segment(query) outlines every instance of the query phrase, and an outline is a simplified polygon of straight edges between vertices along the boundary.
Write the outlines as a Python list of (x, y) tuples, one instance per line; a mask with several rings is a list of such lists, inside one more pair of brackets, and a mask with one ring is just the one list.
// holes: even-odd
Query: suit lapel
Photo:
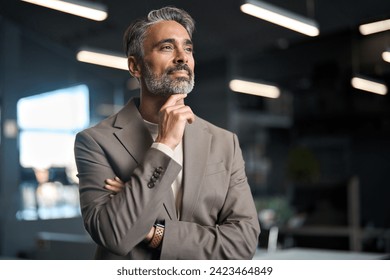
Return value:
[(183, 199), (181, 213), (181, 220), (186, 221), (190, 221), (194, 211), (200, 190), (200, 185), (204, 175), (211, 142), (211, 135), (200, 121), (196, 121), (192, 124), (187, 126), (184, 135), (184, 159), (183, 182)]
[[(118, 140), (125, 148), (138, 164), (143, 160), (145, 154), (151, 146), (153, 142), (153, 140), (138, 110), (134, 98), (126, 104), (126, 105), (117, 115), (114, 126), (121, 129), (113, 133)], [(163, 203), (168, 215), (172, 219), (176, 219), (176, 213), (174, 200), (172, 191), (167, 193)]]
[(121, 129), (114, 133), (116, 137), (129, 153), (133, 157), (137, 163), (141, 162), (146, 152), (150, 147), (153, 141), (153, 140), (147, 128), (144, 123), (142, 118), (133, 100), (131, 100), (117, 115), (116, 122), (115, 120), (114, 126)]

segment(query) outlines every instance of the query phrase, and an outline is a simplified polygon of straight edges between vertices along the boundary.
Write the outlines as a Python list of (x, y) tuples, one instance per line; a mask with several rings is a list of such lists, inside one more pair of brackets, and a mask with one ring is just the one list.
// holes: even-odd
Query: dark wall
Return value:
[(390, 170), (389, 166), (390, 158), (390, 135), (385, 136), (376, 134), (367, 133), (367, 134), (353, 140), (352, 147), (353, 153), (351, 158), (352, 166), (352, 170), (359, 176), (362, 187), (361, 193), (362, 209), (362, 221), (363, 225), (371, 227), (390, 227), (390, 206), (388, 202), (390, 195), (390, 178), (389, 174)]

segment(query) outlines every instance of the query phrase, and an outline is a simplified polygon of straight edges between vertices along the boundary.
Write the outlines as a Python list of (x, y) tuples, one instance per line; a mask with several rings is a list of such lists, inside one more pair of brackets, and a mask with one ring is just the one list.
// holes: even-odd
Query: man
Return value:
[(138, 20), (127, 29), (124, 39), (130, 73), (140, 81), (140, 98), (131, 99), (121, 111), (96, 125), (78, 134), (75, 143), (75, 154), (79, 177), (81, 210), (86, 228), (98, 246), (95, 258), (102, 259), (251, 259), (256, 249), (260, 230), (255, 207), (245, 173), (241, 150), (236, 136), (195, 116), (190, 107), (184, 104), (184, 100), (194, 85), (194, 69), (193, 46), (191, 38), (195, 23), (185, 11), (170, 6), (149, 13), (146, 18)]

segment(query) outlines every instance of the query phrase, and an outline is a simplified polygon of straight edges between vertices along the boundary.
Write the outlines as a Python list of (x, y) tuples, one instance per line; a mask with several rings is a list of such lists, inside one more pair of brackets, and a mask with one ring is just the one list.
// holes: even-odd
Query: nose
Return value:
[(175, 60), (174, 62), (178, 64), (187, 64), (188, 62), (188, 54), (184, 51), (186, 50), (181, 49), (177, 49), (175, 55)]

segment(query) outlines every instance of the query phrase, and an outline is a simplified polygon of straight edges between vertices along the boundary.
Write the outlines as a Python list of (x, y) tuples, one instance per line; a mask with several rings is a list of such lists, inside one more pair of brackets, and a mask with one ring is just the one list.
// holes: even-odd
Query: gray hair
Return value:
[(146, 17), (138, 19), (129, 26), (126, 31), (123, 38), (124, 47), (127, 57), (133, 56), (137, 59), (143, 59), (143, 44), (148, 28), (152, 25), (162, 21), (175, 21), (182, 25), (187, 31), (192, 40), (192, 34), (195, 28), (195, 23), (191, 16), (184, 10), (173, 7), (164, 7), (158, 10), (152, 10)]

